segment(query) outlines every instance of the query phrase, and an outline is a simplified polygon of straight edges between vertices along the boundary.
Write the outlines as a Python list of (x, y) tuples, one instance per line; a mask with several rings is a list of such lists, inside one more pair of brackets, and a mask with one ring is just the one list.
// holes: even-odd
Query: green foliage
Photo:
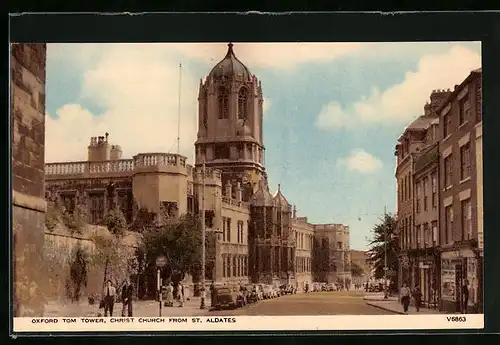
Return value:
[(68, 230), (72, 233), (82, 233), (83, 229), (84, 229), (86, 224), (85, 219), (85, 214), (83, 209), (79, 206), (71, 213), (65, 210), (62, 213), (62, 219), (63, 223)]
[(362, 267), (360, 266), (355, 262), (351, 262), (351, 272), (352, 276), (356, 277), (360, 277), (361, 276), (365, 273)]
[(154, 224), (154, 219), (155, 221), (154, 215), (145, 208), (140, 208), (135, 216), (134, 220), (130, 228), (134, 230), (134, 231), (142, 233), (146, 229), (150, 227)]
[(110, 232), (114, 235), (119, 237), (123, 236), (127, 228), (127, 223), (124, 215), (120, 209), (116, 208), (109, 211), (106, 215), (104, 221), (106, 226)]
[(70, 279), (68, 287), (69, 288), (68, 295), (72, 301), (78, 301), (81, 296), (81, 291), (82, 287), (86, 287), (88, 279), (87, 274), (89, 259), (87, 252), (82, 248), (79, 245), (74, 251), (72, 260), (70, 266)]
[(62, 210), (54, 203), (52, 202), (48, 202), (47, 205), (47, 211), (45, 215), (45, 224), (46, 228), (50, 231), (54, 231), (56, 227), (60, 222), (60, 218), (62, 214)]
[[(379, 223), (375, 225), (372, 231), (373, 233), (373, 238), (370, 244), (370, 246), (368, 262), (373, 265), (375, 273), (375, 278), (379, 279), (384, 277), (385, 254), (387, 250), (387, 267), (397, 274), (398, 270), (398, 263), (399, 243), (395, 234), (397, 222), (396, 218), (392, 215), (386, 214), (383, 219)], [(385, 241), (387, 241), (387, 247), (385, 247)]]
[(147, 263), (154, 263), (157, 257), (164, 254), (168, 260), (168, 267), (173, 280), (182, 279), (185, 273), (190, 273), (195, 271), (201, 259), (201, 223), (198, 216), (186, 214), (179, 218), (166, 220), (163, 224), (147, 229), (143, 234), (143, 250), (146, 256)]

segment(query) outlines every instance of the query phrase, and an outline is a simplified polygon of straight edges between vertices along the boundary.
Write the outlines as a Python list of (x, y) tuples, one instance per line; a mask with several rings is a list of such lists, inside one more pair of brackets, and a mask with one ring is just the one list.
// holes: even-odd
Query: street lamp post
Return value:
[(202, 186), (201, 197), (202, 195), (201, 210), (202, 241), (201, 268), (201, 296), (200, 309), (205, 309), (205, 265), (206, 267), (205, 259), (206, 261), (205, 254), (206, 230), (205, 221), (205, 162), (203, 162), (202, 171)]
[[(384, 226), (384, 299), (388, 299), (388, 295), (387, 278), (388, 269), (387, 264), (387, 226)], [(384, 207), (384, 223), (386, 220), (386, 207)]]

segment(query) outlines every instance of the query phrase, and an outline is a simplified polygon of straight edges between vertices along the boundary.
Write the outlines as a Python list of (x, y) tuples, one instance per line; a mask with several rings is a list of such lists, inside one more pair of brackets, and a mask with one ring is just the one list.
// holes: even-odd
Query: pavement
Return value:
[(388, 296), (388, 298), (386, 300), (384, 297), (384, 293), (366, 293), (363, 299), (366, 301), (398, 301), (398, 297), (396, 296)]
[[(44, 316), (49, 317), (67, 317), (90, 316), (98, 316), (99, 314), (103, 315), (104, 311), (103, 309), (99, 310), (97, 305), (89, 305), (87, 302), (62, 304), (60, 303), (50, 302), (46, 305)], [(200, 298), (198, 297), (185, 302), (182, 308), (176, 302), (173, 307), (168, 307), (162, 306), (161, 311), (161, 315), (166, 317), (173, 316), (200, 316), (209, 314), (209, 307), (210, 301), (206, 300), (207, 305), (205, 309), (200, 309)], [(159, 302), (151, 300), (143, 301), (133, 301), (133, 316), (159, 316)], [(122, 303), (115, 303), (114, 306), (113, 316), (117, 317), (121, 316)]]
[[(168, 317), (185, 316), (202, 316), (206, 315), (227, 316), (250, 315), (265, 315), (269, 316), (280, 315), (284, 316), (291, 315), (382, 315), (393, 314), (393, 312), (369, 305), (364, 299), (364, 292), (356, 291), (337, 291), (333, 292), (316, 292), (282, 296), (278, 298), (261, 301), (244, 307), (231, 310), (210, 311), (210, 300), (206, 299), (206, 309), (200, 310), (200, 298), (193, 298), (185, 303), (183, 307), (162, 307), (162, 316)], [(98, 305), (91, 306), (83, 302), (79, 304), (69, 304), (63, 305), (55, 303), (49, 303), (46, 307), (45, 316), (54, 317), (98, 316)], [(133, 316), (159, 316), (158, 302), (152, 301), (135, 301), (133, 305)], [(115, 303), (114, 316), (121, 316), (122, 303)]]
[[(398, 314), (405, 315), (402, 304), (397, 300), (385, 300), (383, 299), (379, 300), (373, 299), (369, 300), (365, 300), (367, 305), (387, 311)], [(444, 312), (442, 312), (436, 309), (432, 309), (424, 307), (420, 308), (418, 313), (413, 305), (409, 305), (409, 314), (419, 315), (420, 314), (447, 314)]]

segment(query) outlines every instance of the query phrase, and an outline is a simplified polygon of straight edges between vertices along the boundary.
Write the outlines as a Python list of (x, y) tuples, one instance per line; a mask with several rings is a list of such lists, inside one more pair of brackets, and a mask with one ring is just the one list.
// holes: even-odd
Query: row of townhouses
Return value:
[[(173, 218), (188, 213), (199, 213), (203, 205), (208, 232), (212, 234), (207, 256), (215, 258), (207, 267), (206, 277), (217, 282), (257, 282), (281, 284), (292, 284), (301, 289), (313, 281), (333, 282), (350, 281), (349, 227), (341, 224), (310, 224), (306, 217), (298, 217), (296, 208), (287, 201), (280, 186), (274, 194), (270, 192), (264, 161), (265, 149), (263, 145), (263, 100), (261, 83), (235, 55), (230, 43), (227, 54), (200, 83), (198, 99), (199, 108), (198, 135), (195, 144), (195, 166), (187, 164), (185, 156), (168, 153), (140, 153), (129, 159), (123, 159), (121, 146), (111, 144), (108, 135), (90, 138), (87, 161), (75, 162), (47, 163), (45, 167), (46, 199), (61, 202), (70, 213), (78, 207), (84, 210), (89, 224), (99, 224), (109, 208), (119, 207), (131, 224), (141, 209), (157, 216), (163, 207)], [(154, 292), (154, 274), (147, 280)]]
[(482, 164), (482, 68), (471, 72), (467, 78), (452, 90), (434, 90), (430, 96), (430, 102), (425, 105), (424, 114), (412, 122), (401, 135), (396, 146), (397, 213), (398, 219), (397, 231), (401, 248), (400, 259), (399, 285), (406, 283), (411, 287), (420, 286), (424, 302), (431, 307), (450, 312), (482, 312), (482, 302), (483, 223)]

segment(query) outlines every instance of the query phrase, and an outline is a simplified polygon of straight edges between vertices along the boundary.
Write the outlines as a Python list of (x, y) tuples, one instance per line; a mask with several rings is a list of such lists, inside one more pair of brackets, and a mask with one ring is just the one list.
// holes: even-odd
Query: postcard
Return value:
[(12, 206), (14, 332), (245, 330), (341, 330), (474, 329), (484, 328), (483, 301), (482, 88), (481, 47), (480, 42), (206, 43), (63, 43), (11, 44)]

